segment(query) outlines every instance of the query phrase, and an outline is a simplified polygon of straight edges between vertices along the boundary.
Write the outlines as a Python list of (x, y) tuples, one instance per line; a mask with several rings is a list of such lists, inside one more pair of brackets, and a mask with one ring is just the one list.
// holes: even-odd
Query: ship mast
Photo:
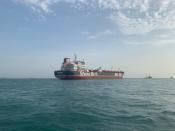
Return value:
[(74, 54), (74, 59), (75, 63), (77, 60), (77, 56), (78, 55)]

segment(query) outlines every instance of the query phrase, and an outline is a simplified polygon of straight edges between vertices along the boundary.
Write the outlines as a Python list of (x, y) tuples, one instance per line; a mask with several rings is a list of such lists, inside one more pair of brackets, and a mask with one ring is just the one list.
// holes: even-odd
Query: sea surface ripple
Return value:
[(0, 79), (0, 131), (175, 131), (175, 79), (134, 79), (112, 80), (75, 80), (63, 81), (55, 79)]

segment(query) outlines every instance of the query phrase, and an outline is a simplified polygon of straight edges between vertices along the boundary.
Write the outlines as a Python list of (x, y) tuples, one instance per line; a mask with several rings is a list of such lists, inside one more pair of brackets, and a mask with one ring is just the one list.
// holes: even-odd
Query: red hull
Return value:
[(65, 80), (80, 80), (83, 79), (81, 80), (85, 79), (89, 80), (98, 79), (121, 79), (124, 77), (112, 76), (60, 76), (62, 77), (57, 77), (58, 79)]

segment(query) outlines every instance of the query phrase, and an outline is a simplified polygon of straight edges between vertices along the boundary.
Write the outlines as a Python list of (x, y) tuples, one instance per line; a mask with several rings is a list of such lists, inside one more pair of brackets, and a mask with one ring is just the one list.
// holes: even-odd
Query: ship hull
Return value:
[(122, 77), (108, 76), (63, 76), (59, 77), (55, 77), (62, 80), (89, 80), (102, 79), (122, 79)]
[(80, 75), (80, 73), (76, 71), (72, 72), (74, 71), (68, 72), (58, 71), (54, 71), (56, 72), (54, 73), (56, 78), (60, 79), (61, 80), (88, 80), (103, 79), (123, 79), (123, 75), (118, 76), (112, 75), (107, 74), (109, 75), (98, 75), (94, 76), (84, 75), (85, 76)]

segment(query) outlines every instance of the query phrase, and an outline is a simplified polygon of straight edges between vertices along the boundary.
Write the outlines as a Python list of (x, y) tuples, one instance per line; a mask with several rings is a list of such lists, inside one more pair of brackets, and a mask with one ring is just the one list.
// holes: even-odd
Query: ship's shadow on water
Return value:
[(169, 79), (133, 79), (111, 80), (68, 80), (64, 81), (55, 79), (0, 79), (0, 131), (67, 131), (173, 131), (175, 128), (175, 80)]

